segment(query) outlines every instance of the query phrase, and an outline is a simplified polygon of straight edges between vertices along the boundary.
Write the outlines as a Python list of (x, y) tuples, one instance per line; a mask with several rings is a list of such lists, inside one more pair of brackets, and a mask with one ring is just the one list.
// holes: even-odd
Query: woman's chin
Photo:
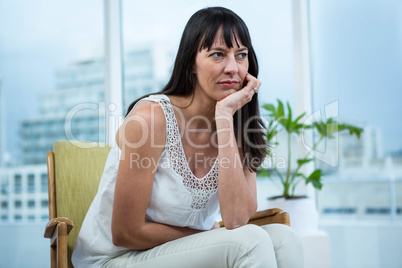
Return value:
[(238, 91), (237, 89), (228, 89), (221, 93), (220, 95), (220, 100), (221, 100), (234, 93)]

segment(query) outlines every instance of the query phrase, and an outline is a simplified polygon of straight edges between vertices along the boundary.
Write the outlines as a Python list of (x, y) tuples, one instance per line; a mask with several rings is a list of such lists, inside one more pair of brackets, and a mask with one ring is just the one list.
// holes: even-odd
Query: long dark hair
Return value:
[[(126, 115), (127, 116), (137, 102), (141, 99), (148, 96), (156, 94), (161, 94), (179, 96), (189, 96), (194, 93), (195, 83), (193, 68), (195, 61), (198, 52), (205, 48), (210, 49), (214, 41), (219, 28), (222, 27), (223, 39), (228, 48), (232, 48), (234, 45), (231, 40), (235, 40), (237, 46), (239, 46), (238, 40), (243, 45), (248, 48), (249, 73), (254, 77), (258, 77), (258, 64), (256, 55), (252, 45), (248, 29), (243, 20), (231, 10), (221, 7), (209, 7), (198, 11), (190, 18), (183, 32), (170, 80), (160, 92), (148, 94), (134, 101), (128, 108)], [(259, 115), (259, 107), (257, 95), (256, 93), (251, 101), (245, 105), (234, 114), (234, 126), (236, 138), (239, 146), (243, 154), (243, 161), (249, 170), (256, 172), (266, 155), (266, 141), (264, 137), (264, 131), (265, 127)]]

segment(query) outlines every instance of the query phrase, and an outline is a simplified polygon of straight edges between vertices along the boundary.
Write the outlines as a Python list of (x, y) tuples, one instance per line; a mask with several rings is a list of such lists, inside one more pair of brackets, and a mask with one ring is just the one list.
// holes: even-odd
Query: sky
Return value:
[[(383, 1), (377, 0), (368, 2), (363, 0), (345, 1), (326, 1), (310, 0), (311, 23), (312, 71), (315, 109), (323, 108), (326, 104), (339, 100), (340, 118), (372, 126), (382, 130), (384, 151), (402, 150), (402, 127), (397, 118), (401, 115), (402, 58), (402, 20), (402, 1), (392, 0)], [(38, 106), (39, 94), (55, 90), (54, 72), (78, 60), (103, 56), (103, 1), (95, 0), (80, 1), (76, 0), (0, 0), (0, 74), (5, 107), (0, 107), (5, 111), (6, 149), (13, 157), (18, 157), (18, 131), (21, 120), (38, 116)], [(123, 10), (123, 44), (126, 49), (138, 42), (160, 40), (176, 47), (187, 19), (199, 8), (214, 5), (226, 6), (240, 15), (248, 25), (259, 60), (262, 85), (260, 92), (261, 102), (271, 102), (278, 98), (294, 104), (293, 52), (291, 0), (264, 0), (240, 1), (154, 1), (147, 2), (124, 0), (122, 4)]]

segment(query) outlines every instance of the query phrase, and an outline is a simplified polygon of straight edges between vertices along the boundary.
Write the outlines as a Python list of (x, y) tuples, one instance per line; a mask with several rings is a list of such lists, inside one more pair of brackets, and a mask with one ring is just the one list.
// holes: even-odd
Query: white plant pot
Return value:
[(318, 228), (318, 215), (313, 199), (306, 197), (305, 198), (289, 199), (279, 198), (268, 200), (270, 208), (279, 208), (290, 214), (289, 215), (290, 221), (290, 225), (294, 230), (300, 234), (309, 234), (317, 232)]

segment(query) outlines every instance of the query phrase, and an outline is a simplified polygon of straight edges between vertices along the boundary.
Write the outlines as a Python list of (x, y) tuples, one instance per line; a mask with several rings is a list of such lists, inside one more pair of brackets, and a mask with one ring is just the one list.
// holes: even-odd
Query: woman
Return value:
[[(247, 28), (243, 20), (231, 11), (221, 7), (201, 9), (191, 17), (184, 30), (170, 81), (160, 93), (149, 95), (132, 103), (129, 108), (126, 117), (116, 136), (117, 147), (111, 149), (98, 191), (85, 219), (77, 240), (72, 259), (75, 267), (303, 267), (300, 241), (291, 229), (282, 225), (269, 225), (262, 228), (246, 224), (257, 208), (256, 189), (256, 171), (265, 157), (266, 147), (261, 119), (259, 119), (257, 93), (261, 83), (257, 80), (258, 66)], [(219, 209), (226, 228), (220, 228), (215, 219)]]

